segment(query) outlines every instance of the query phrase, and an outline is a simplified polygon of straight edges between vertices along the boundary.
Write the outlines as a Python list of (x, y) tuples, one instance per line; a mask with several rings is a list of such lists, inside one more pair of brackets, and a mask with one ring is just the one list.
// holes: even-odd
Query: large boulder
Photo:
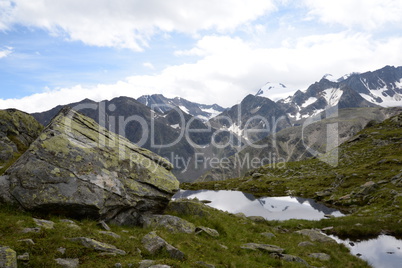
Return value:
[(179, 182), (170, 171), (173, 167), (167, 160), (145, 149), (140, 148), (124, 138), (105, 129), (92, 120), (66, 107), (51, 122), (29, 148), (0, 178), (0, 200), (18, 205), (26, 210), (57, 214), (78, 218), (93, 218), (125, 225), (137, 224), (141, 215), (148, 213), (160, 213), (164, 210), (172, 196), (179, 189)]
[(0, 175), (22, 154), (39, 135), (43, 128), (32, 116), (23, 112), (13, 109), (6, 110), (0, 110)]

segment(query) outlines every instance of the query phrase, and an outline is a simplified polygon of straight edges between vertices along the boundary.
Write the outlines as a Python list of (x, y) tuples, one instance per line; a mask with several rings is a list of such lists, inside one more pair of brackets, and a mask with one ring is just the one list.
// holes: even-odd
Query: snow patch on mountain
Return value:
[(395, 91), (393, 96), (388, 95), (386, 91), (388, 91), (389, 90), (385, 87), (377, 90), (370, 90), (370, 95), (362, 93), (360, 94), (364, 99), (368, 101), (379, 105), (383, 107), (389, 107), (400, 106), (402, 101), (402, 95), (396, 92)]
[(180, 129), (180, 127), (181, 129), (180, 124), (173, 124), (175, 125), (170, 125), (170, 127), (172, 127), (174, 129)]
[(179, 106), (180, 110), (181, 110), (186, 113), (189, 114), (190, 114), (190, 112), (188, 108), (184, 106), (181, 105)]
[(343, 94), (343, 92), (341, 89), (337, 88), (331, 88), (323, 91), (323, 96), (330, 107), (336, 106), (339, 102)]
[(305, 101), (305, 102), (300, 106), (304, 108), (316, 102), (318, 99), (314, 97), (311, 97)]
[(232, 132), (238, 136), (240, 137), (243, 136), (243, 129), (235, 123), (231, 125), (228, 129), (228, 131)]
[(259, 89), (255, 96), (264, 97), (272, 100), (273, 101), (277, 101), (285, 98), (293, 94), (296, 90), (289, 88), (285, 85), (281, 83), (275, 83), (267, 82), (264, 86)]
[(338, 82), (339, 79), (335, 79), (333, 75), (331, 74), (325, 74), (322, 79), (326, 79), (332, 82)]
[(213, 108), (201, 108), (202, 111), (206, 113), (210, 114), (209, 118), (212, 118), (219, 115), (222, 111), (217, 110)]

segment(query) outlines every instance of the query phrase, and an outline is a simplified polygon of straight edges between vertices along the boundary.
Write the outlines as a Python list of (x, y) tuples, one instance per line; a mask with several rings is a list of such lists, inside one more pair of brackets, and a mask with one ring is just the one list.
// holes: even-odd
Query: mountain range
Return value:
[[(376, 71), (363, 73), (353, 73), (335, 80), (326, 74), (321, 80), (314, 83), (305, 90), (298, 90), (291, 96), (279, 99), (281, 92), (290, 90), (282, 83), (268, 83), (255, 93), (247, 95), (240, 103), (228, 108), (224, 108), (216, 104), (210, 105), (195, 103), (179, 97), (167, 98), (160, 94), (142, 96), (137, 99), (123, 97), (97, 102), (87, 99), (69, 105), (85, 115), (93, 119), (102, 126), (127, 138), (131, 141), (170, 160), (175, 166), (173, 172), (180, 181), (193, 181), (199, 177), (205, 178), (204, 174), (213, 167), (213, 163), (218, 163), (242, 151), (258, 152), (249, 145), (266, 143), (279, 132), (288, 134), (279, 137), (286, 140), (279, 152), (287, 161), (313, 156), (306, 151), (306, 146), (313, 146), (318, 140), (319, 131), (311, 131), (314, 135), (307, 144), (301, 143), (299, 131), (309, 122), (332, 117), (332, 122), (338, 118), (340, 123), (353, 117), (340, 132), (342, 141), (364, 127), (370, 120), (381, 121), (398, 112), (397, 110), (386, 111), (382, 107), (402, 106), (402, 67), (387, 66)], [(32, 114), (43, 126), (47, 125), (64, 106), (57, 106), (50, 111)], [(372, 108), (363, 119), (362, 110), (357, 113), (357, 108)]]
[(138, 98), (137, 101), (161, 113), (164, 113), (173, 109), (173, 107), (177, 107), (188, 114), (199, 118), (205, 121), (207, 121), (223, 112), (226, 109), (216, 104), (209, 105), (192, 102), (180, 97), (171, 98), (167, 98), (160, 94), (154, 94), (152, 95), (145, 95)]

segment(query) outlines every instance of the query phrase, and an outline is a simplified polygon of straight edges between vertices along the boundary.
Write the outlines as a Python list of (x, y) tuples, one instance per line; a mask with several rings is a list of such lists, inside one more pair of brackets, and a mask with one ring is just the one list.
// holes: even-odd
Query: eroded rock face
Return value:
[(29, 148), (7, 171), (0, 179), (0, 199), (20, 205), (27, 210), (66, 215), (71, 217), (100, 219), (118, 224), (138, 224), (139, 215), (150, 213), (161, 213), (167, 205), (171, 197), (179, 189), (179, 183), (169, 170), (173, 167), (168, 161), (149, 151), (138, 147), (122, 137), (108, 131), (97, 124), (92, 120), (70, 109), (63, 109), (52, 121)]

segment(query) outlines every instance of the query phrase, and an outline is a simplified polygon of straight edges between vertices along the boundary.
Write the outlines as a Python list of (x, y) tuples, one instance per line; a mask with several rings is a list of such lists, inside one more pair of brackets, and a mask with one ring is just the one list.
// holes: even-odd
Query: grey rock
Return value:
[(219, 245), (220, 247), (226, 250), (230, 249), (225, 245), (221, 244), (220, 244)]
[(182, 260), (185, 258), (185, 254), (181, 251), (173, 246), (169, 244), (166, 244), (165, 249), (166, 247), (166, 250), (169, 254), (171, 258), (175, 259)]
[(321, 242), (326, 243), (335, 243), (337, 242), (333, 239), (323, 234), (317, 230), (311, 229), (302, 229), (304, 230), (296, 231), (296, 233), (309, 237), (311, 241)]
[(146, 250), (152, 255), (156, 254), (159, 251), (166, 246), (167, 242), (156, 234), (156, 232), (151, 232), (143, 237), (142, 242), (143, 245)]
[(175, 213), (179, 215), (196, 215), (202, 217), (206, 217), (210, 215), (208, 211), (208, 207), (203, 203), (199, 201), (195, 200), (183, 199), (177, 199), (179, 200), (172, 201), (169, 203), (166, 211)]
[(67, 227), (74, 229), (80, 230), (82, 228), (73, 221), (68, 219), (63, 219), (59, 221), (62, 223), (68, 224), (67, 225)]
[(148, 268), (155, 264), (155, 261), (153, 260), (141, 260), (143, 261), (139, 262), (139, 268)]
[(76, 224), (73, 220), (67, 219), (61, 219), (60, 222), (72, 224)]
[(166, 229), (171, 232), (176, 233), (186, 233), (190, 234), (195, 232), (195, 225), (185, 220), (175, 216), (167, 215), (144, 215), (141, 220), (144, 228), (162, 228)]
[(115, 257), (118, 255), (115, 253), (107, 252), (103, 252), (98, 255), (103, 256)]
[(210, 236), (215, 237), (219, 237), (219, 232), (217, 230), (202, 226), (198, 226), (200, 227), (197, 227), (195, 231), (197, 235), (198, 234), (205, 233), (209, 235)]
[(68, 217), (100, 219), (121, 225), (131, 225), (138, 224), (140, 216), (144, 213), (161, 213), (166, 207), (172, 196), (179, 189), (179, 182), (170, 171), (173, 167), (167, 160), (145, 149), (138, 147), (126, 139), (105, 129), (93, 120), (65, 107), (51, 122), (29, 148), (4, 174), (0, 184), (9, 192), (0, 191), (0, 199), (8, 199), (12, 196), (10, 203), (20, 206), (25, 210), (57, 214), (62, 214)]
[(153, 255), (159, 252), (160, 250), (165, 249), (169, 254), (171, 258), (178, 259), (184, 259), (185, 256), (184, 253), (179, 250), (168, 243), (162, 238), (157, 235), (156, 232), (151, 232), (143, 237), (142, 242), (143, 245), (146, 250), (152, 255)]
[(265, 237), (270, 238), (276, 237), (275, 234), (269, 232), (265, 232), (260, 234)]
[(263, 174), (259, 173), (253, 173), (252, 176), (252, 178), (259, 178), (263, 176)]
[(275, 245), (262, 244), (254, 243), (248, 243), (241, 246), (242, 249), (256, 250), (260, 250), (269, 253), (281, 253), (285, 250)]
[(170, 268), (172, 267), (168, 265), (156, 264), (158, 265), (153, 265), (148, 268)]
[(82, 237), (79, 237), (75, 238), (71, 238), (69, 239), (70, 241), (77, 242), (83, 245), (84, 247), (103, 252), (119, 254), (120, 255), (125, 255), (126, 253), (125, 251), (118, 249), (113, 245), (107, 244), (90, 238)]
[(17, 255), (15, 251), (8, 247), (0, 247), (0, 267), (3, 268), (17, 268)]
[(100, 234), (102, 234), (110, 236), (114, 238), (119, 239), (121, 238), (121, 236), (113, 232), (109, 231), (99, 231)]
[(301, 242), (297, 245), (300, 247), (316, 246), (315, 245), (315, 244), (311, 242), (307, 241), (302, 241), (304, 242)]
[[(39, 135), (43, 128), (35, 119), (35, 118), (28, 114), (14, 109), (8, 109), (6, 110), (0, 110), (0, 176), (4, 171), (4, 169), (15, 161), (30, 145)], [(0, 187), (0, 192), (2, 192), (6, 188)], [(0, 186), (2, 184), (0, 178)], [(0, 203), (2, 199), (0, 196)]]
[(60, 247), (56, 250), (59, 252), (63, 255), (65, 254), (66, 250), (66, 248)]
[(24, 261), (28, 261), (30, 260), (30, 256), (28, 252), (23, 253), (25, 254), (19, 255), (17, 256), (17, 260)]
[(265, 222), (266, 220), (264, 217), (260, 216), (248, 216), (250, 217), (246, 217), (249, 219), (256, 222)]
[(51, 221), (40, 219), (33, 218), (34, 221), (37, 226), (41, 228), (48, 229), (53, 229), (55, 223)]
[(62, 258), (59, 258), (55, 259), (56, 263), (64, 268), (75, 268), (79, 266), (79, 259), (65, 258), (67, 259)]
[(22, 239), (17, 241), (20, 242), (30, 245), (35, 245), (35, 242), (31, 239)]
[(233, 214), (237, 217), (242, 218), (244, 219), (247, 218), (245, 214), (240, 212), (240, 213)]
[(38, 233), (42, 230), (40, 229), (42, 228), (36, 227), (32, 228), (25, 228), (20, 232), (25, 233)]
[(367, 182), (359, 188), (361, 188), (361, 190), (357, 193), (363, 195), (367, 195), (374, 192), (378, 189), (378, 185), (374, 182), (372, 181), (368, 181), (370, 182)]
[(117, 263), (113, 266), (116, 268), (122, 268), (123, 267), (121, 263)]
[(303, 259), (297, 256), (286, 254), (278, 254), (274, 253), (270, 255), (272, 256), (272, 257), (281, 259), (282, 260), (289, 262), (295, 262), (303, 264), (306, 266), (310, 267), (308, 263)]
[(105, 230), (107, 231), (111, 231), (111, 229), (104, 221), (100, 221), (96, 224)]
[(194, 263), (197, 264), (199, 266), (207, 268), (215, 268), (215, 266), (211, 264), (206, 263), (202, 261), (198, 261)]
[(308, 255), (310, 256), (309, 257), (321, 260), (322, 261), (329, 261), (331, 259), (330, 255), (329, 255), (325, 253), (312, 253)]

